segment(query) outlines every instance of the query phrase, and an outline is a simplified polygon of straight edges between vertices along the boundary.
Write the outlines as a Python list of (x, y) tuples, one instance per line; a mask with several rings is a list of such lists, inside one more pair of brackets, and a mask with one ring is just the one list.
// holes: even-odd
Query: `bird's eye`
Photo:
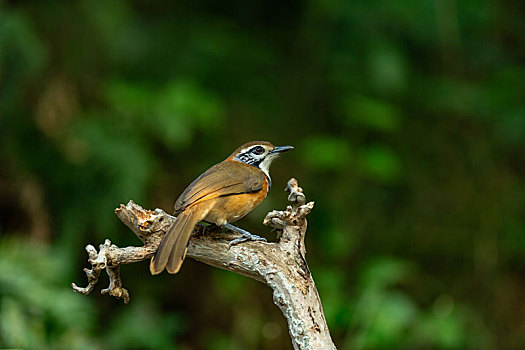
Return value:
[(254, 148), (253, 152), (258, 155), (260, 155), (264, 153), (264, 148), (261, 146), (256, 146), (258, 147)]

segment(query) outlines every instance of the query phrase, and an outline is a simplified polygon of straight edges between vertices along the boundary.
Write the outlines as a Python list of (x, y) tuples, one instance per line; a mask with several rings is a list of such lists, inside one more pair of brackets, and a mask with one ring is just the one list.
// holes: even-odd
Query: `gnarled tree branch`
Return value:
[[(305, 258), (306, 251), (304, 241), (307, 226), (306, 215), (312, 210), (314, 202), (307, 203), (302, 190), (295, 179), (291, 179), (286, 188), (289, 193), (288, 200), (293, 204), (282, 211), (271, 211), (264, 220), (264, 224), (282, 231), (279, 242), (271, 243), (251, 241), (230, 247), (229, 242), (235, 237), (232, 233), (219, 228), (197, 226), (189, 245), (187, 256), (210, 265), (244, 275), (267, 284), (273, 291), (273, 301), (280, 308), (288, 322), (290, 336), (295, 349), (335, 349), (327, 325), (319, 296)], [(93, 289), (102, 271), (106, 270), (110, 280), (109, 287), (101, 291), (122, 299), (125, 303), (129, 303), (129, 293), (122, 285), (120, 274), (120, 265), (142, 261), (152, 257), (166, 232), (176, 218), (158, 209), (154, 211), (146, 210), (131, 201), (126, 206), (122, 205), (114, 211), (117, 215), (145, 244), (141, 247), (131, 247), (119, 248), (108, 240), (101, 244), (98, 252), (91, 244), (86, 247), (92, 269), (85, 269), (89, 286), (82, 288), (72, 283), (73, 291), (88, 295)]]

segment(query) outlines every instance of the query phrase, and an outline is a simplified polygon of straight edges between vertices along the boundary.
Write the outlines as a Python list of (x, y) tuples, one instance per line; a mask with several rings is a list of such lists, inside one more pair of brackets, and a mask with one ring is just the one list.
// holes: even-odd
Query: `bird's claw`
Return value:
[(262, 237), (255, 235), (252, 235), (248, 236), (243, 236), (231, 241), (228, 245), (229, 247), (230, 248), (235, 245), (248, 241), (254, 241), (267, 242), (267, 240), (263, 237)]

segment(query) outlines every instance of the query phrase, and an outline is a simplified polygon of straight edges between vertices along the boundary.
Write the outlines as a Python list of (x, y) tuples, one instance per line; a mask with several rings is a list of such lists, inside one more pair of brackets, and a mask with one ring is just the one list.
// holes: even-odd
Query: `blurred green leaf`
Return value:
[(136, 120), (138, 116), (146, 116), (152, 114), (152, 105), (154, 102), (155, 94), (150, 90), (154, 89), (150, 86), (143, 86), (136, 83), (114, 79), (107, 83), (105, 94), (106, 98), (112, 109), (120, 115), (125, 118), (135, 117)]
[(38, 79), (40, 73), (44, 67), (48, 57), (46, 48), (39, 38), (29, 18), (22, 12), (9, 10), (0, 2), (0, 80), (1, 84), (0, 95), (2, 102), (0, 105), (0, 110), (4, 111), (0, 117), (5, 118), (8, 105), (18, 102), (26, 85), (31, 78)]
[(401, 114), (395, 106), (383, 101), (362, 96), (353, 96), (346, 99), (344, 103), (344, 109), (347, 122), (352, 123), (357, 123), (369, 129), (385, 132), (394, 132), (398, 130), (401, 124)]
[(339, 270), (326, 268), (326, 269), (313, 270), (316, 277), (316, 282), (322, 299), (326, 319), (328, 323), (342, 327), (345, 327), (348, 323), (351, 316), (349, 312), (349, 306), (347, 302), (348, 295), (345, 294), (346, 277), (344, 273)]
[(0, 312), (0, 346), (51, 349), (81, 349), (93, 345), (87, 338), (95, 316), (94, 310), (91, 300), (80, 295), (73, 293), (69, 283), (65, 284), (61, 274), (65, 269), (59, 268), (70, 262), (62, 259), (60, 254), (54, 254), (41, 247), (22, 241), (2, 239), (0, 243)]
[(153, 137), (159, 139), (168, 146), (177, 147), (189, 143), (195, 129), (213, 131), (217, 131), (223, 119), (223, 106), (218, 98), (190, 81), (178, 80), (170, 82), (162, 88), (156, 88), (126, 81), (114, 80), (109, 83), (107, 87), (108, 102), (126, 121), (126, 125), (136, 124), (141, 132), (146, 132)]
[(417, 336), (415, 343), (424, 346), (429, 344), (433, 344), (439, 348), (450, 349), (455, 349), (465, 347), (464, 338), (462, 335), (464, 331), (463, 327), (463, 323), (457, 312), (452, 312), (447, 315), (442, 317), (430, 314), (422, 318), (416, 326), (416, 331), (413, 333)]
[(365, 265), (360, 278), (360, 282), (364, 288), (383, 289), (394, 285), (403, 281), (413, 273), (413, 269), (409, 262), (395, 258), (385, 257), (378, 257), (366, 263)]
[(182, 81), (183, 82), (174, 82), (166, 86), (159, 95), (154, 111), (157, 120), (151, 120), (151, 127), (162, 136), (164, 141), (169, 144), (181, 142), (186, 144), (190, 139), (190, 131), (193, 127), (205, 130), (214, 130), (219, 126), (222, 119), (222, 107), (218, 99), (212, 95), (200, 89), (194, 83)]
[(395, 181), (400, 177), (402, 169), (401, 163), (396, 153), (389, 148), (382, 146), (372, 146), (361, 151), (359, 155), (358, 168), (363, 174), (383, 182), (388, 183)]
[(342, 166), (349, 161), (351, 154), (350, 146), (345, 140), (325, 135), (326, 136), (321, 136), (309, 137), (300, 147), (301, 151), (300, 156), (303, 163), (315, 169), (327, 170), (328, 169), (336, 169)]
[(351, 229), (344, 231), (337, 231), (327, 232), (323, 238), (322, 242), (323, 246), (323, 250), (326, 254), (327, 258), (340, 259), (344, 259), (353, 252), (356, 246), (357, 242), (357, 238), (355, 233)]
[(520, 106), (513, 106), (513, 109), (507, 111), (503, 114), (499, 116), (497, 123), (496, 130), (495, 130), (498, 138), (505, 145), (521, 147), (525, 138), (525, 104)]
[(217, 292), (218, 296), (230, 301), (234, 302), (239, 299), (239, 295), (241, 295), (246, 288), (248, 281), (240, 275), (227, 271), (219, 270), (213, 276), (213, 282), (214, 288)]
[[(406, 60), (402, 52), (399, 48), (385, 41), (372, 42), (368, 55), (369, 74), (372, 83), (376, 90), (380, 92), (384, 92), (390, 94), (397, 94), (402, 93), (408, 83)], [(362, 110), (356, 112), (371, 112), (375, 112), (375, 116), (370, 117), (380, 119), (378, 111), (382, 108), (388, 110), (389, 106), (373, 106), (373, 102), (368, 102), (369, 106), (361, 106)], [(385, 120), (376, 120), (376, 123), (385, 127)], [(386, 131), (390, 131), (392, 127), (396, 127), (398, 125), (389, 125)], [(396, 123), (398, 121), (390, 121), (390, 124)], [(395, 113), (395, 111), (389, 110), (390, 114)], [(388, 118), (384, 114), (382, 118)], [(396, 118), (391, 115), (389, 118)], [(375, 103), (378, 104), (377, 100)]]
[(365, 293), (360, 303), (364, 304), (359, 309), (365, 314), (356, 314), (355, 317), (359, 318), (365, 327), (358, 333), (353, 341), (354, 348), (359, 349), (370, 349), (382, 347), (394, 347), (399, 344), (401, 339), (417, 316), (417, 310), (413, 302), (405, 295), (400, 293), (392, 292), (376, 294), (373, 292)]
[(159, 309), (154, 303), (149, 302), (145, 299), (138, 299), (131, 304), (116, 317), (113, 322), (110, 331), (108, 332), (109, 340), (112, 349), (175, 349), (179, 348), (173, 343), (173, 336), (182, 329), (181, 321), (178, 315), (174, 314), (167, 315), (163, 315), (163, 310)]

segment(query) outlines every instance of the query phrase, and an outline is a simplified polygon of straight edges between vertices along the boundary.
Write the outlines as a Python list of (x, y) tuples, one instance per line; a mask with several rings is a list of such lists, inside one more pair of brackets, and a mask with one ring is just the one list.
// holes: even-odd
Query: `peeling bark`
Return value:
[[(249, 241), (230, 247), (228, 242), (237, 237), (231, 232), (211, 226), (197, 226), (190, 241), (187, 256), (210, 265), (244, 275), (267, 284), (273, 291), (273, 301), (281, 310), (287, 320), (294, 349), (335, 349), (326, 322), (319, 295), (305, 258), (306, 250), (304, 242), (307, 225), (306, 217), (314, 206), (313, 202), (306, 203), (306, 199), (296, 180), (291, 178), (285, 190), (289, 192), (288, 200), (293, 204), (282, 211), (271, 211), (264, 220), (264, 224), (282, 231), (279, 243), (272, 243)], [(119, 248), (108, 240), (101, 244), (98, 252), (91, 244), (86, 247), (92, 269), (84, 269), (88, 279), (88, 285), (82, 288), (73, 283), (73, 291), (88, 295), (94, 288), (102, 271), (106, 270), (110, 280), (109, 287), (101, 291), (122, 300), (126, 303), (130, 301), (129, 293), (122, 285), (120, 274), (120, 265), (142, 261), (152, 257), (164, 235), (176, 218), (158, 209), (153, 211), (144, 209), (131, 200), (126, 206), (122, 205), (114, 211), (117, 215), (145, 244), (141, 247), (131, 247)]]

